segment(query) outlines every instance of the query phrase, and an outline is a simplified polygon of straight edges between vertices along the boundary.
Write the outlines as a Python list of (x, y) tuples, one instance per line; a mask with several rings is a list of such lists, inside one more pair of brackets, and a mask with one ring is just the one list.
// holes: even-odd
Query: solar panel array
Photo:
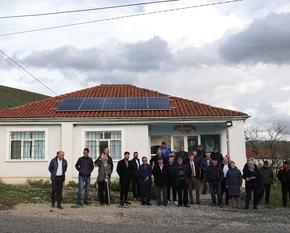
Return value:
[(69, 111), (121, 111), (144, 110), (169, 110), (171, 109), (168, 97), (128, 97), (124, 98), (67, 98), (62, 101), (58, 107), (56, 111), (62, 112)]

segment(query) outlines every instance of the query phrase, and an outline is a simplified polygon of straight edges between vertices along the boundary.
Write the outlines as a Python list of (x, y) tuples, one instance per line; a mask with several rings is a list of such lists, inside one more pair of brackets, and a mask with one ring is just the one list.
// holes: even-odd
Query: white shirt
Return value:
[(62, 167), (63, 160), (61, 160), (58, 158), (57, 157), (58, 166), (56, 174), (56, 176), (62, 176), (63, 174), (63, 165)]
[(137, 159), (135, 159), (135, 161), (137, 165), (137, 169), (139, 172), (139, 164)]
[(192, 173), (192, 177), (195, 177), (196, 175), (195, 166), (194, 161), (190, 161)]
[(229, 169), (229, 168), (228, 164), (224, 164), (223, 170), (224, 176), (225, 178), (227, 173), (227, 172)]

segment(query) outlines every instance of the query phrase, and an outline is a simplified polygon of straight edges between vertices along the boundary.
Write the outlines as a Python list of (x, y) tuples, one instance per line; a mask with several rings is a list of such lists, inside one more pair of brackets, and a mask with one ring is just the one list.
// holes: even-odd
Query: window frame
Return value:
[[(48, 160), (48, 129), (46, 128), (28, 128), (19, 127), (15, 128), (8, 128), (6, 133), (7, 137), (7, 144), (6, 161), (4, 162), (47, 162)], [(34, 146), (35, 144), (33, 139), (28, 140), (23, 140), (25, 139), (19, 140), (13, 140), (16, 141), (21, 141), (22, 144), (25, 141), (29, 141), (31, 140), (32, 144), (31, 150), (32, 152), (32, 158), (24, 158), (23, 153), (24, 153), (22, 148), (21, 153), (21, 158), (19, 159), (13, 159), (11, 158), (12, 146), (11, 148), (12, 142), (12, 133), (16, 132), (43, 132), (44, 134), (44, 158), (42, 159), (35, 159), (34, 150)]]

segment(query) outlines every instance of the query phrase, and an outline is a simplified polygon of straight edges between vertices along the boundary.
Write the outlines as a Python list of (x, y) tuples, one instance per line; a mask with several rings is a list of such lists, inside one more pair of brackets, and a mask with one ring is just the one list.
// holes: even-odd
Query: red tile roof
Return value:
[(0, 118), (24, 119), (31, 118), (35, 119), (52, 118), (75, 118), (84, 117), (88, 118), (93, 117), (116, 117), (120, 118), (137, 117), (144, 117), (148, 118), (165, 117), (170, 118), (174, 117), (178, 118), (187, 117), (240, 117), (245, 118), (249, 116), (245, 113), (219, 108), (189, 100), (176, 97), (170, 97), (171, 110), (160, 110), (116, 111), (65, 112), (56, 112), (58, 105), (66, 98), (90, 98), (113, 97), (154, 97), (169, 96), (155, 91), (136, 87), (132, 85), (124, 84), (113, 85), (105, 84), (101, 85), (62, 95), (53, 97), (23, 105), (18, 107), (0, 110)]

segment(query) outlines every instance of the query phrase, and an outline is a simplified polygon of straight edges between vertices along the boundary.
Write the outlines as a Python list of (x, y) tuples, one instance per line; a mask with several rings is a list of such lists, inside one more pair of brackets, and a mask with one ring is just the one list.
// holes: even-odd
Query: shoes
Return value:
[(122, 206), (124, 206), (124, 202), (121, 201), (120, 204)]
[(247, 210), (250, 208), (247, 206), (245, 206), (244, 209)]
[(223, 208), (223, 205), (221, 204), (218, 205), (220, 206), (218, 207)]
[(151, 206), (151, 204), (152, 203), (148, 202), (145, 204)]
[(145, 205), (145, 203), (146, 202), (142, 201), (141, 205)]
[(196, 204), (200, 205), (202, 203), (199, 201), (197, 201)]
[(256, 206), (254, 206), (254, 209), (258, 209), (258, 207)]
[(211, 207), (215, 207), (216, 205), (216, 203), (211, 203)]
[(125, 204), (131, 205), (132, 204), (128, 201), (124, 201)]
[(55, 203), (52, 203), (51, 206), (51, 208), (55, 208)]
[(185, 205), (183, 206), (187, 208), (191, 207), (187, 204)]
[(82, 202), (81, 201), (77, 201), (77, 205), (82, 205)]
[(57, 204), (57, 208), (59, 209), (63, 209), (64, 208), (60, 205), (62, 204)]
[(178, 204), (177, 207), (181, 207), (183, 205)]
[(85, 205), (89, 205), (89, 202), (85, 201), (87, 202), (84, 202)]

